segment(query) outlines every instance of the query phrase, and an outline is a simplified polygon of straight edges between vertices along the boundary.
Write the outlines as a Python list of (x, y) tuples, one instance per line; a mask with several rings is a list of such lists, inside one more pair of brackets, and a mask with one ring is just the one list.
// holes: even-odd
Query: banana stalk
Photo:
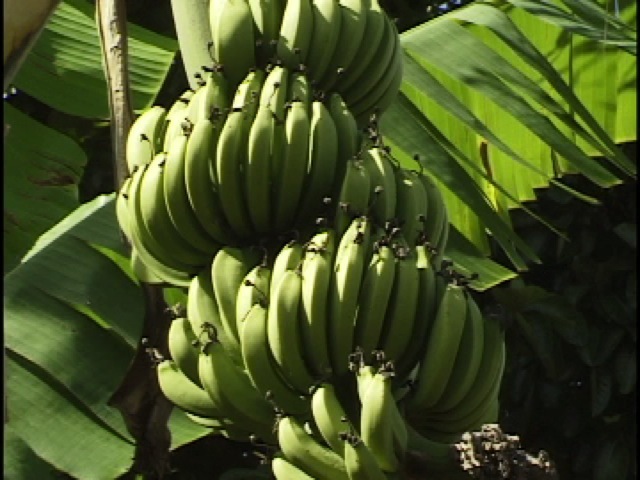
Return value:
[(209, 0), (171, 0), (171, 4), (177, 36), (186, 74), (191, 88), (195, 90), (198, 86), (198, 80), (195, 74), (202, 71), (202, 66), (210, 66), (212, 60), (209, 51), (209, 45), (212, 40), (209, 23)]

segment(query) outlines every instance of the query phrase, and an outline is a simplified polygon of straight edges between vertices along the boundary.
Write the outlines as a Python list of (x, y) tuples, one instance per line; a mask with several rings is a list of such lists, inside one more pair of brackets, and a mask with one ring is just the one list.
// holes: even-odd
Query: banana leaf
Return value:
[(517, 270), (525, 270), (528, 263), (537, 259), (526, 243), (515, 234), (509, 224), (509, 209), (523, 208), (536, 199), (536, 190), (553, 184), (570, 192), (585, 201), (594, 203), (595, 199), (569, 188), (561, 179), (567, 174), (580, 173), (604, 189), (636, 177), (636, 166), (616, 144), (636, 139), (635, 34), (635, 2), (620, 0), (618, 14), (612, 14), (611, 2), (606, 2), (606, 10), (595, 3), (567, 1), (528, 2), (523, 0), (501, 0), (489, 2), (475, 2), (402, 33), (401, 42), (405, 57), (405, 72), (399, 97), (381, 119), (381, 130), (396, 156), (406, 165), (418, 154), (422, 167), (437, 179), (444, 191), (452, 223), (482, 254), (489, 255), (491, 237), (501, 246)]
[[(110, 115), (108, 101), (108, 89), (101, 60), (102, 55), (99, 36), (95, 19), (95, 5), (85, 0), (64, 0), (57, 8), (14, 80), (14, 86), (55, 109), (65, 113), (82, 117), (108, 119)], [(177, 41), (128, 22), (129, 76), (133, 109), (139, 111), (151, 105), (162, 85), (178, 49)]]
[(87, 155), (74, 140), (48, 127), (10, 105), (5, 105), (4, 120), (9, 129), (5, 137), (4, 184), (5, 215), (4, 220), (4, 273), (8, 272), (18, 264), (20, 260), (39, 235), (61, 220), (78, 205), (78, 185), (87, 161)]
[[(18, 266), (5, 277), (4, 304), (4, 322), (6, 359), (7, 423), (13, 436), (5, 442), (5, 455), (13, 471), (21, 471), (25, 459), (39, 459), (32, 468), (51, 468), (65, 472), (77, 478), (117, 478), (130, 468), (135, 446), (119, 411), (107, 405), (108, 400), (120, 383), (135, 353), (142, 328), (144, 306), (141, 291), (132, 278), (126, 263), (116, 262), (113, 258), (126, 256), (117, 226), (113, 198), (102, 196), (80, 207), (40, 238)], [(173, 434), (172, 449), (206, 435), (207, 430), (192, 423), (175, 411), (169, 424)], [(17, 457), (8, 457), (7, 450), (21, 452)]]

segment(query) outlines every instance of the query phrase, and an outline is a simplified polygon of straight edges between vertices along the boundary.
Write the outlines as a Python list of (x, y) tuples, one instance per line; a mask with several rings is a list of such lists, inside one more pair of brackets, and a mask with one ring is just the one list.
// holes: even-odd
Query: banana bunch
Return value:
[[(159, 386), (170, 401), (186, 412), (192, 420), (230, 438), (249, 440), (259, 439), (280, 449), (271, 466), (277, 478), (381, 478), (401, 474), (403, 459), (410, 448), (426, 454), (436, 469), (451, 467), (450, 446), (464, 432), (496, 419), (498, 404), (497, 399), (505, 358), (503, 333), (495, 319), (485, 319), (459, 276), (436, 271), (427, 248), (421, 260), (416, 253), (422, 236), (419, 230), (414, 242), (407, 241), (403, 232), (416, 226), (406, 219), (404, 223), (392, 216), (386, 227), (373, 220), (372, 210), (352, 219), (341, 234), (334, 228), (317, 226), (276, 248), (221, 246), (208, 267), (193, 277), (187, 291), (186, 315), (172, 321), (168, 341), (171, 357), (157, 365)], [(397, 180), (414, 176), (395, 166)], [(367, 185), (368, 191), (381, 196), (383, 191)]]
[(130, 175), (116, 196), (116, 216), (132, 247), (131, 266), (140, 281), (178, 286), (186, 290), (186, 309), (177, 309), (166, 339), (170, 358), (160, 358), (155, 369), (164, 396), (195, 422), (231, 439), (262, 442), (277, 450), (271, 464), (275, 478), (364, 479), (402, 478), (405, 458), (410, 449), (423, 453), (435, 469), (450, 467), (450, 445), (464, 432), (496, 420), (500, 383), (505, 364), (504, 338), (499, 324), (483, 317), (466, 287), (467, 281), (442, 259), (449, 235), (449, 217), (439, 186), (425, 173), (404, 168), (384, 145), (377, 127), (378, 117), (396, 96), (402, 78), (402, 54), (397, 29), (374, 0), (210, 0), (213, 68), (205, 67), (198, 90), (184, 92), (170, 108), (151, 107), (136, 119), (127, 138), (126, 157)]
[(343, 96), (359, 123), (364, 124), (373, 111), (383, 112), (391, 103), (399, 90), (402, 76), (402, 55), (398, 32), (394, 22), (389, 19), (376, 0), (212, 0), (209, 5), (209, 17), (213, 44), (212, 55), (215, 63), (222, 67), (231, 85), (238, 85), (252, 69), (264, 69), (273, 64), (281, 65), (292, 71), (305, 72), (316, 90), (326, 93), (337, 92)]
[(496, 423), (499, 409), (498, 396), (506, 361), (504, 333), (496, 318), (484, 318), (472, 297), (464, 288), (454, 282), (445, 286), (423, 353), (412, 387), (405, 400), (407, 419), (415, 429), (433, 441), (450, 443), (459, 439), (461, 433), (477, 429), (486, 423)]
[(330, 196), (346, 161), (357, 153), (362, 138), (354, 118), (339, 94), (332, 94), (325, 102), (315, 99), (308, 77), (276, 65), (268, 71), (252, 70), (233, 93), (225, 76), (220, 70), (211, 71), (204, 85), (196, 91), (183, 94), (168, 111), (156, 106), (144, 112), (133, 124), (127, 140), (127, 159), (130, 175), (118, 194), (117, 214), (122, 230), (130, 240), (135, 253), (136, 272), (142, 280), (163, 282), (186, 287), (192, 277), (208, 264), (222, 245), (242, 246), (273, 242), (278, 235), (313, 224), (318, 215), (326, 216), (326, 198)]

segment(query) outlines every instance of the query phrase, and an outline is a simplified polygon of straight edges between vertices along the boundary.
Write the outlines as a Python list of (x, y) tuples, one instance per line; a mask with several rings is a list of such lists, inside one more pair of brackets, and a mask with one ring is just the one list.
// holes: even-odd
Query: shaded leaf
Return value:
[(627, 444), (621, 439), (609, 439), (601, 443), (595, 458), (593, 477), (594, 480), (626, 479), (629, 471), (630, 463), (630, 453)]
[(591, 376), (590, 380), (591, 392), (591, 413), (592, 417), (600, 416), (607, 407), (611, 398), (613, 389), (613, 376), (608, 367), (596, 367), (591, 369)]
[(25, 479), (34, 478), (44, 479), (53, 478), (57, 472), (54, 468), (36, 454), (14, 431), (10, 424), (5, 426), (4, 431), (4, 477), (14, 479)]
[(79, 407), (76, 400), (52, 378), (44, 376), (38, 367), (19, 356), (8, 352), (6, 364), (7, 373), (7, 406), (10, 425), (39, 457), (43, 458), (57, 469), (68, 473), (77, 478), (116, 478), (127, 471), (133, 454), (134, 445), (97, 423), (87, 411)]
[(511, 285), (506, 287), (501, 287), (493, 289), (491, 293), (498, 302), (509, 309), (513, 313), (522, 312), (530, 305), (537, 302), (542, 303), (554, 295), (541, 287), (535, 285), (521, 286), (515, 286)]
[(587, 340), (587, 322), (583, 315), (578, 311), (562, 296), (553, 294), (532, 303), (525, 307), (526, 312), (542, 316), (566, 342), (576, 346), (583, 346)]
[(614, 233), (630, 246), (631, 248), (636, 249), (637, 239), (637, 231), (636, 224), (628, 223), (620, 223), (613, 228)]
[(565, 373), (566, 365), (564, 351), (558, 337), (543, 319), (534, 315), (519, 313), (515, 315), (519, 327), (522, 334), (535, 352), (538, 359), (542, 365), (548, 378), (557, 380)]
[(606, 328), (593, 325), (589, 325), (587, 342), (583, 347), (579, 348), (578, 352), (581, 358), (588, 366), (593, 367), (599, 366), (606, 362), (617, 347), (622, 339), (625, 333), (623, 329), (617, 326), (609, 325)]
[(614, 374), (616, 382), (618, 386), (618, 390), (621, 395), (626, 395), (635, 391), (636, 384), (637, 364), (636, 348), (622, 347), (617, 350), (614, 360)]
[[(19, 266), (5, 277), (5, 345), (13, 366), (7, 377), (8, 413), (12, 428), (38, 456), (58, 469), (80, 478), (115, 478), (130, 467), (134, 450), (133, 442), (119, 411), (108, 406), (108, 401), (128, 369), (139, 341), (144, 309), (140, 288), (132, 279), (125, 262), (112, 260), (125, 256), (116, 221), (113, 195), (100, 197), (80, 207), (38, 240)], [(193, 425), (182, 426), (177, 419), (178, 443), (187, 443), (207, 433)], [(110, 445), (107, 452), (99, 446), (104, 443)], [(104, 255), (105, 250), (114, 253), (113, 257)]]
[(78, 205), (78, 192), (77, 185), (87, 162), (86, 154), (73, 140), (38, 122), (9, 105), (5, 105), (4, 121), (9, 127), (8, 134), (5, 138), (5, 152), (4, 171), (5, 175), (4, 236), (5, 241), (4, 260), (4, 273), (8, 272), (17, 265), (21, 258), (38, 237), (54, 224), (62, 219)]

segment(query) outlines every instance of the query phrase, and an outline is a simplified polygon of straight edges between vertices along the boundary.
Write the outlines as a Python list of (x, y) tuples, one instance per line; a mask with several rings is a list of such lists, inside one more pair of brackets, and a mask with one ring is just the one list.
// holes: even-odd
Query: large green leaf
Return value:
[[(35, 455), (54, 467), (78, 478), (115, 478), (130, 468), (135, 446), (119, 412), (106, 403), (121, 382), (135, 353), (142, 327), (144, 305), (141, 289), (131, 278), (127, 265), (115, 262), (105, 252), (121, 256), (125, 255), (117, 226), (113, 197), (101, 196), (79, 208), (40, 238), (18, 267), (5, 276), (4, 309), (5, 345), (8, 359), (7, 390), (7, 410), (10, 427)], [(178, 432), (173, 448), (206, 434), (205, 430), (187, 422), (178, 414), (173, 417)]]
[[(500, 0), (492, 2), (476, 2), (403, 33), (401, 39), (405, 57), (405, 73), (400, 96), (381, 120), (381, 129), (396, 156), (408, 163), (418, 153), (424, 168), (439, 180), (444, 189), (452, 224), (483, 253), (489, 254), (487, 232), (499, 243), (517, 269), (525, 268), (528, 261), (535, 259), (525, 242), (517, 237), (509, 225), (508, 210), (536, 198), (535, 190), (554, 183), (562, 187), (560, 176), (570, 172), (580, 172), (601, 187), (609, 187), (636, 175), (636, 166), (616, 147), (616, 142), (635, 139), (635, 105), (635, 73), (628, 65), (636, 63), (628, 43), (635, 38), (635, 32), (627, 27), (635, 18), (635, 4), (621, 2), (621, 20), (595, 5), (582, 9), (571, 1), (568, 8), (544, 1), (536, 8), (529, 2)], [(610, 36), (594, 33), (602, 29), (604, 20), (616, 33)], [(582, 194), (563, 187), (586, 201), (595, 201)], [(605, 158), (605, 162), (594, 160), (593, 156)], [(622, 97), (626, 105), (618, 105)]]
[(4, 198), (4, 273), (10, 271), (19, 261), (36, 239), (40, 235), (74, 209), (78, 203), (78, 192), (77, 185), (87, 161), (86, 154), (74, 140), (42, 124), (9, 105), (5, 105), (4, 120), (9, 129), (5, 139), (4, 179), (5, 183)]
[[(16, 87), (59, 111), (78, 116), (94, 118), (109, 118), (108, 90), (101, 60), (102, 55), (98, 31), (96, 27), (94, 3), (83, 0), (66, 0), (60, 3), (14, 81)], [(140, 110), (152, 104), (174, 59), (178, 46), (175, 40), (155, 33), (134, 24), (128, 23), (129, 72), (133, 109)]]

